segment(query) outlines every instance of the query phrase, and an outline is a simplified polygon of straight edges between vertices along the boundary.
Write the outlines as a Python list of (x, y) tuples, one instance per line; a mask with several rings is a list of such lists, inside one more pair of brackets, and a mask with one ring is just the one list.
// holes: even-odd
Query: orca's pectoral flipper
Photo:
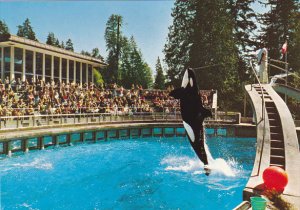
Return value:
[(184, 90), (182, 87), (180, 88), (175, 89), (169, 93), (169, 96), (171, 96), (175, 98), (175, 99), (179, 99), (182, 98), (182, 97), (184, 93), (183, 94)]

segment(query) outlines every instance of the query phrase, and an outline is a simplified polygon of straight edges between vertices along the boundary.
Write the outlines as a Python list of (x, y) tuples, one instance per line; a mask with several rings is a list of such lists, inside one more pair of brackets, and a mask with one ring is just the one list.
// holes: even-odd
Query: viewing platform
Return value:
[(298, 208), (300, 208), (300, 181), (299, 177), (300, 171), (300, 159), (299, 144), (295, 125), (291, 114), (287, 106), (280, 96), (275, 91), (271, 85), (267, 84), (260, 85), (255, 84), (253, 85), (246, 85), (245, 88), (251, 100), (251, 104), (253, 108), (256, 122), (257, 134), (257, 147), (255, 161), (251, 176), (244, 190), (243, 195), (243, 200), (250, 200), (250, 196), (259, 195), (264, 191), (262, 175), (265, 169), (271, 166), (277, 166), (282, 168), (288, 173), (289, 181), (283, 193), (283, 197), (285, 198)]

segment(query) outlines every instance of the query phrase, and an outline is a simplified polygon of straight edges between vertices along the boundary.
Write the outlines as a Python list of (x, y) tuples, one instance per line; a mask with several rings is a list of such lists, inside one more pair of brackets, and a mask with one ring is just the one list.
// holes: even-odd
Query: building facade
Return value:
[(52, 79), (56, 82), (63, 82), (70, 83), (74, 82), (82, 84), (93, 81), (93, 68), (100, 68), (106, 65), (102, 60), (63, 49), (24, 38), (13, 35), (4, 35), (0, 37), (0, 59), (1, 77), (2, 81), (8, 77), (11, 82), (19, 78), (23, 81), (27, 80), (29, 81), (33, 79), (35, 81), (37, 77), (47, 82)]

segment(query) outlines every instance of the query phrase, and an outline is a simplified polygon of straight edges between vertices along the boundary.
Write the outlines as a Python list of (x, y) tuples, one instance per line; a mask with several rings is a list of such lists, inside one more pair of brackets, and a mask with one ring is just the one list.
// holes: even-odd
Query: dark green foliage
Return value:
[(55, 44), (54, 46), (59, 47), (60, 47), (60, 44), (58, 39), (56, 39)]
[[(297, 34), (296, 35), (297, 24), (299, 24), (299, 2), (294, 0), (278, 1), (273, 0), (269, 0), (266, 4), (272, 9), (265, 13), (260, 16), (260, 20), (263, 26), (262, 31), (260, 38), (262, 43), (264, 43), (269, 51), (269, 57), (275, 59), (280, 59), (280, 51), (281, 47), (288, 38), (288, 47), (293, 49), (294, 39), (296, 38)], [(293, 55), (288, 56), (293, 58)]]
[(129, 41), (126, 37), (122, 37), (122, 44), (120, 62), (120, 76), (121, 80), (120, 84), (127, 88), (130, 88), (132, 84), (138, 85), (142, 85), (145, 88), (149, 88), (151, 87), (153, 82), (152, 77), (152, 73), (150, 68), (147, 63), (143, 60), (141, 51), (139, 50), (133, 37), (131, 37)]
[(61, 43), (59, 47), (63, 49), (65, 49), (65, 45), (63, 41), (61, 41)]
[(28, 18), (24, 21), (23, 25), (19, 25), (18, 28), (17, 36), (24, 37), (31, 40), (38, 41), (35, 35), (35, 32), (34, 32), (30, 22)]
[(90, 55), (92, 54), (87, 51), (82, 50), (81, 53), (83, 55), (92, 56)]
[(107, 61), (108, 65), (107, 69), (103, 71), (106, 82), (111, 83), (117, 83), (127, 88), (130, 88), (132, 84), (141, 85), (145, 88), (150, 88), (153, 82), (152, 77), (152, 73), (150, 68), (147, 63), (143, 60), (141, 51), (138, 48), (133, 36), (129, 39), (123, 35), (121, 30), (123, 19), (120, 15), (111, 15), (106, 25), (105, 35), (106, 45), (108, 53)]
[(166, 80), (161, 63), (160, 58), (158, 57), (156, 65), (156, 75), (154, 84), (154, 88), (157, 89), (163, 89), (164, 91), (165, 87), (165, 80)]
[(68, 39), (66, 43), (65, 49), (70, 51), (74, 51), (74, 49), (73, 44), (71, 39)]
[(9, 30), (7, 24), (3, 21), (0, 20), (0, 35), (9, 35)]
[(192, 45), (191, 38), (193, 34), (194, 30), (194, 25), (193, 27), (194, 21), (195, 11), (192, 7), (194, 1), (186, 1), (176, 0), (175, 5), (172, 11), (173, 23), (169, 28), (168, 38), (164, 48), (165, 60), (168, 66), (167, 73), (167, 78), (170, 84), (172, 84), (175, 86), (179, 86), (181, 83), (181, 77), (183, 72), (188, 66), (190, 59), (190, 50)]
[(118, 67), (119, 62), (120, 50), (122, 46), (121, 45), (122, 33), (121, 29), (123, 20), (122, 16), (112, 14), (109, 18), (109, 19), (106, 24), (106, 28), (104, 37), (105, 37), (108, 54), (107, 61), (108, 65), (107, 74), (107, 79), (109, 83), (119, 82), (120, 81), (119, 72), (118, 73), (119, 65)]
[[(173, 18), (173, 24), (169, 29), (168, 40), (164, 50), (168, 68), (167, 75), (170, 83), (177, 87), (181, 81), (182, 74), (187, 67), (195, 68), (199, 67), (212, 65), (212, 67), (196, 70), (195, 71), (200, 89), (214, 89), (218, 90), (219, 96), (219, 103), (221, 108), (234, 110), (241, 108), (243, 94), (241, 78), (242, 80), (245, 76), (246, 69), (238, 69), (245, 66), (243, 62), (239, 62), (239, 52), (237, 38), (235, 31), (237, 22), (232, 18), (231, 8), (228, 3), (222, 0), (206, 0), (202, 1), (176, 1), (172, 14)], [(238, 37), (245, 37), (241, 35)]]
[(105, 59), (102, 57), (98, 48), (93, 48), (92, 51), (91, 56), (98, 59), (103, 60)]
[(56, 42), (56, 39), (54, 33), (50, 32), (47, 37), (46, 44), (50, 45), (55, 46)]
[[(266, 46), (269, 51), (269, 58), (278, 60), (281, 56), (280, 49), (286, 40), (288, 44), (287, 53), (288, 68), (298, 76), (293, 76), (289, 77), (287, 84), (300, 89), (299, 75), (300, 75), (300, 9), (300, 5), (299, 1), (294, 0), (278, 1), (273, 0), (269, 0), (266, 4), (271, 8), (268, 12), (260, 16), (260, 20), (263, 26), (262, 31), (260, 38), (261, 40)], [(293, 99), (289, 98), (287, 103), (291, 112), (297, 120), (300, 116), (299, 111), (299, 102)], [(282, 73), (281, 71), (271, 67), (270, 70), (270, 74), (274, 75)], [(272, 63), (278, 65), (284, 68), (286, 67), (277, 63)], [(281, 59), (284, 60), (285, 56)]]
[(239, 50), (239, 54), (242, 56), (249, 57), (249, 52), (253, 52), (254, 51), (257, 44), (255, 31), (257, 27), (254, 21), (256, 21), (257, 16), (256, 14), (251, 7), (251, 4), (255, 1), (253, 0), (231, 0), (227, 1), (230, 13), (230, 14), (234, 24), (234, 32), (236, 44)]

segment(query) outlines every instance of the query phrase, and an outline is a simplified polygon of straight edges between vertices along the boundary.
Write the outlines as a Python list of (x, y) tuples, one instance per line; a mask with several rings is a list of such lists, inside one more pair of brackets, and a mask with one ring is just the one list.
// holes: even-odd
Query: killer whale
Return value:
[(203, 122), (205, 118), (213, 116), (212, 115), (211, 111), (203, 107), (201, 98), (198, 94), (198, 88), (194, 71), (191, 69), (187, 69), (184, 74), (182, 81), (181, 87), (170, 92), (169, 95), (176, 99), (180, 99), (180, 104), (181, 114), (183, 122), (184, 127), (188, 135), (189, 141), (192, 147), (199, 158), (204, 164), (204, 168), (207, 176), (210, 172), (210, 169), (208, 167), (208, 162), (207, 155), (205, 150), (204, 141), (204, 135), (205, 137), (204, 131)]

